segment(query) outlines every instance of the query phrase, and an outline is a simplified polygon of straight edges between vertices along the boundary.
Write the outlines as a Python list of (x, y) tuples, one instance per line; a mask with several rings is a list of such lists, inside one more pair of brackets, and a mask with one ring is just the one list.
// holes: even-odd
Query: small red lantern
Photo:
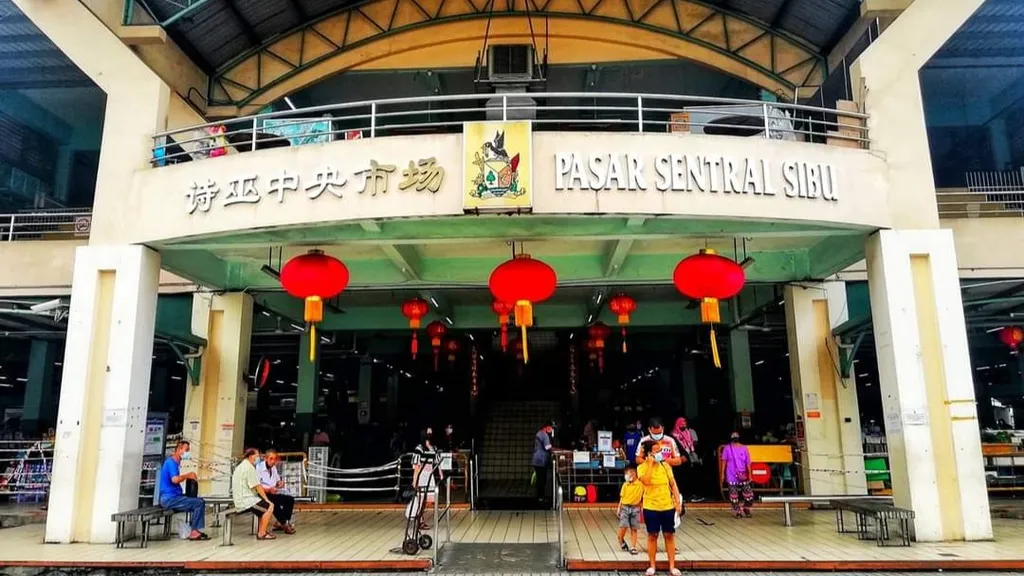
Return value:
[(418, 352), (418, 342), (417, 331), (421, 325), (421, 319), (426, 315), (429, 310), (427, 302), (420, 298), (413, 298), (402, 303), (402, 314), (409, 319), (409, 325), (412, 331), (411, 355), (414, 360)]
[(1024, 342), (1024, 329), (1018, 326), (1008, 326), (1000, 329), (999, 336), (1001, 341), (1010, 348), (1012, 354), (1017, 354), (1019, 345)]
[(589, 363), (592, 368), (597, 360), (598, 359), (599, 349), (597, 341), (592, 339), (588, 339), (586, 343), (586, 347), (588, 354)]
[(745, 283), (745, 274), (741, 266), (729, 259), (718, 255), (711, 249), (702, 249), (699, 254), (688, 257), (679, 262), (674, 270), (673, 281), (678, 291), (689, 298), (700, 301), (702, 322), (710, 325), (710, 339), (714, 364), (717, 368), (721, 367), (714, 328), (714, 324), (720, 322), (719, 300), (730, 299), (741, 291)]
[(500, 343), (503, 352), (507, 352), (508, 344), (508, 332), (507, 328), (510, 314), (514, 311), (513, 305), (495, 299), (492, 303), (492, 311), (498, 315), (500, 327)]
[(447, 355), (447, 359), (450, 365), (453, 365), (460, 350), (461, 346), (458, 340), (454, 337), (450, 337), (444, 341), (444, 347)]
[(588, 328), (588, 333), (591, 341), (595, 343), (597, 354), (599, 371), (603, 373), (604, 363), (603, 353), (605, 348), (605, 342), (610, 334), (610, 328), (601, 322), (597, 322)]
[(435, 320), (427, 325), (426, 329), (431, 341), (431, 345), (433, 350), (435, 371), (437, 371), (439, 367), (438, 365), (443, 336), (444, 336), (447, 330), (446, 326), (441, 322)]
[(308, 253), (289, 260), (282, 269), (280, 275), (282, 285), (286, 292), (294, 297), (301, 298), (305, 300), (304, 321), (309, 325), (311, 338), (309, 358), (311, 363), (315, 361), (316, 347), (316, 324), (323, 320), (323, 300), (337, 296), (347, 287), (350, 277), (348, 269), (341, 261), (318, 250), (313, 250)]
[(622, 331), (622, 349), (623, 353), (627, 353), (626, 332), (626, 326), (630, 321), (630, 314), (636, 310), (637, 306), (636, 301), (631, 297), (624, 293), (619, 293), (611, 298), (608, 303), (610, 310), (617, 315), (617, 319)]
[(546, 263), (532, 259), (529, 254), (522, 253), (496, 267), (489, 277), (489, 287), (492, 294), (497, 300), (514, 304), (515, 324), (520, 327), (523, 350), (523, 362), (528, 364), (527, 328), (533, 325), (533, 304), (546, 300), (554, 293), (557, 283), (556, 272)]
[(771, 470), (768, 464), (761, 462), (755, 462), (751, 464), (751, 477), (750, 479), (752, 483), (762, 486), (768, 485), (771, 480)]

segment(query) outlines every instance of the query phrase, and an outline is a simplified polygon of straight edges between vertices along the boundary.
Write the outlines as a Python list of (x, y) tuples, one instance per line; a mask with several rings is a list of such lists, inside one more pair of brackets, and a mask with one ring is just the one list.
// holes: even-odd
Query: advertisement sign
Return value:
[(532, 206), (532, 131), (530, 122), (482, 122), (464, 124), (463, 139), (463, 206), (465, 211), (512, 211), (529, 210)]

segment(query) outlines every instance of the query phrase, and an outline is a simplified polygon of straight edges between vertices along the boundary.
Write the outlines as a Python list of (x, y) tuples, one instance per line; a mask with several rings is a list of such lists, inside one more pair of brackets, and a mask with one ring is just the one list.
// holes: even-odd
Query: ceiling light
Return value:
[(288, 96), (285, 96), (283, 99), (286, 105), (292, 110), (296, 110), (297, 108)]

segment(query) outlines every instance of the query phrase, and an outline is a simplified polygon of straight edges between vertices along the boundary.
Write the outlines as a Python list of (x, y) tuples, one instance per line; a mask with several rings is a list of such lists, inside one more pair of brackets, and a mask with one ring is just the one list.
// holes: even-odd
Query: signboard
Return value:
[(769, 484), (771, 477), (771, 471), (768, 464), (760, 462), (751, 463), (751, 482), (761, 486)]
[(143, 449), (143, 456), (148, 457), (153, 456), (162, 458), (164, 455), (167, 432), (167, 418), (166, 414), (150, 414), (147, 418)]
[(598, 445), (597, 449), (601, 452), (613, 452), (612, 443), (612, 431), (598, 431)]
[(465, 211), (514, 211), (527, 210), (532, 207), (532, 131), (530, 122), (514, 122), (464, 123), (463, 138), (463, 207)]
[(324, 143), (332, 141), (331, 133), (332, 129), (330, 117), (325, 119), (264, 119), (262, 131), (276, 136), (287, 137), (291, 146), (298, 146), (306, 144)]
[(74, 219), (74, 235), (77, 237), (86, 237), (90, 235), (91, 229), (91, 216), (76, 216)]

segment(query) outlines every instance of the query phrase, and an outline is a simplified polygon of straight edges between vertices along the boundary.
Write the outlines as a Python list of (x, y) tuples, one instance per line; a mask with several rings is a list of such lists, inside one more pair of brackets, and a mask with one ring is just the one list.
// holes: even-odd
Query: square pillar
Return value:
[(729, 352), (728, 357), (730, 376), (733, 410), (737, 419), (737, 426), (742, 427), (742, 417), (744, 413), (752, 415), (754, 411), (754, 398), (750, 352), (749, 336), (748, 332), (741, 330), (734, 330), (729, 333)]
[(838, 344), (831, 330), (848, 319), (845, 283), (827, 282), (818, 284), (786, 285), (785, 292), (787, 334), (796, 420), (804, 422), (805, 438), (804, 445), (800, 446), (801, 458), (800, 474), (805, 493), (813, 495), (849, 494), (866, 494), (866, 486), (858, 402), (854, 378), (844, 379), (840, 376)]
[(31, 344), (27, 377), (23, 406), (22, 425), (22, 432), (29, 438), (37, 438), (42, 436), (53, 423), (54, 414), (53, 393), (53, 376), (58, 346), (57, 342), (42, 340), (34, 340)]
[(159, 255), (143, 246), (83, 246), (76, 250), (57, 424), (54, 460), (44, 541), (54, 543), (86, 542), (113, 543), (116, 529), (109, 517), (118, 511), (137, 508), (153, 346), (160, 261)]
[(870, 297), (895, 505), (915, 510), (915, 532), (917, 541), (983, 540), (993, 537), (984, 473), (973, 381), (953, 237), (950, 230), (883, 230), (868, 238), (866, 252)]
[(192, 443), (192, 452), (198, 466), (200, 495), (230, 495), (230, 483), (234, 460), (242, 458), (248, 385), (245, 371), (248, 365), (253, 313), (253, 297), (244, 293), (228, 293), (223, 295), (195, 294), (192, 308), (192, 333), (206, 339), (198, 385), (189, 384), (186, 393), (183, 437)]

